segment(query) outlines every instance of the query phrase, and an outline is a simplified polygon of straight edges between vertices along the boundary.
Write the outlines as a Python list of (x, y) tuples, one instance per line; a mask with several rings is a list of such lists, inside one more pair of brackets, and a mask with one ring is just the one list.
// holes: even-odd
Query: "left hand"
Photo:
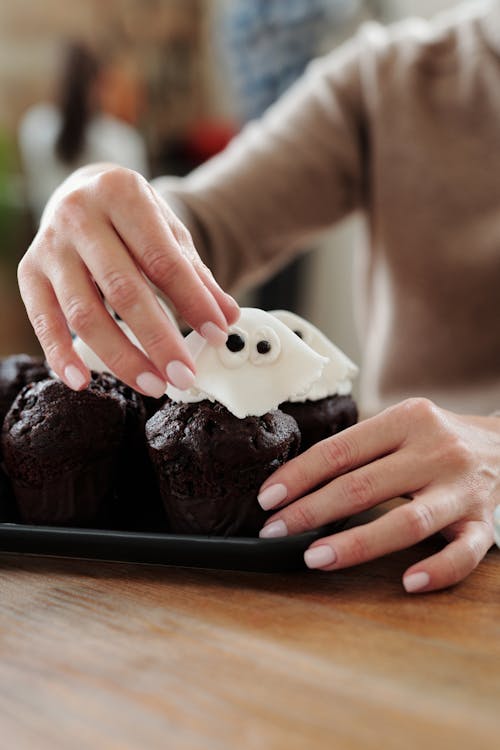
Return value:
[(493, 543), (493, 512), (500, 499), (500, 418), (457, 415), (440, 408), (425, 398), (410, 399), (317, 444), (276, 471), (262, 486), (258, 499), (265, 509), (276, 508), (277, 512), (268, 518), (260, 536), (268, 538), (303, 532), (371, 508), (389, 499), (404, 495), (411, 497), (411, 501), (392, 510), (374, 521), (315, 541), (305, 553), (307, 567), (331, 571), (355, 565), (413, 545), (440, 531), (449, 542), (442, 550), (410, 567), (403, 576), (403, 585), (408, 592), (436, 590), (449, 586), (463, 579), (477, 566)]

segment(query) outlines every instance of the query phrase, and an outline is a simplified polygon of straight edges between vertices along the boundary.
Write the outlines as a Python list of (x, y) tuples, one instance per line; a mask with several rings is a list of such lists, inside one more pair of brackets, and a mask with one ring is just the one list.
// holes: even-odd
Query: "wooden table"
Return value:
[(399, 581), (406, 567), (439, 546), (435, 539), (418, 547), (357, 568), (333, 573), (257, 574), (76, 561), (6, 555), (0, 557), (0, 748), (41, 750), (207, 748), (282, 750), (365, 748), (405, 750), (409, 748), (500, 748), (500, 551), (492, 550), (479, 568), (464, 583), (448, 591), (418, 596), (405, 594)]

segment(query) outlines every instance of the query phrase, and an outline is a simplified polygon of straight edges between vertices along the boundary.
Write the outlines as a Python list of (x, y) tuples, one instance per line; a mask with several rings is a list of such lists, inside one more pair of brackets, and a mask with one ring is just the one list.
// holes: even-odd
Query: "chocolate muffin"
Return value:
[(125, 420), (123, 440), (118, 453), (118, 460), (113, 500), (104, 523), (109, 527), (130, 530), (153, 531), (166, 530), (166, 515), (160, 498), (155, 476), (149, 457), (145, 436), (145, 426), (147, 415), (147, 407), (142, 396), (121, 381), (109, 375), (115, 382), (114, 394), (122, 399), (125, 410)]
[(49, 377), (49, 372), (47, 364), (40, 358), (30, 356), (26, 354), (15, 354), (0, 360), (0, 428), (7, 413), (10, 407), (17, 395), (23, 387), (30, 383), (39, 381)]
[(72, 391), (57, 379), (47, 379), (25, 387), (18, 395), (4, 420), (2, 439), (4, 462), (21, 516), (27, 522), (45, 524), (80, 525), (96, 523), (107, 513), (116, 497), (118, 478), (121, 469), (124, 446), (135, 446), (134, 439), (128, 436), (143, 425), (144, 413), (113, 376), (93, 374), (88, 388), (79, 392)]
[(356, 423), (358, 418), (357, 406), (351, 395), (352, 381), (358, 374), (358, 368), (350, 358), (330, 340), (314, 325), (296, 314), (286, 310), (275, 310), (271, 313), (312, 349), (326, 358), (327, 362), (319, 378), (305, 394), (296, 395), (278, 406), (281, 410), (293, 416), (297, 421), (301, 434), (301, 453), (316, 443), (337, 433)]
[(167, 402), (146, 424), (146, 435), (150, 456), (155, 469), (161, 495), (172, 531), (177, 533), (252, 536), (257, 534), (267, 515), (260, 507), (256, 499), (258, 490), (266, 478), (286, 461), (297, 454), (300, 441), (299, 431), (294, 419), (278, 410), (273, 410), (259, 417), (254, 416), (238, 419), (221, 404), (204, 400), (196, 403)]
[(355, 402), (350, 395), (335, 395), (314, 401), (307, 400), (302, 402), (285, 402), (280, 405), (279, 409), (295, 418), (299, 428), (301, 437), (301, 453), (316, 443), (337, 433), (356, 423), (358, 418), (358, 410)]

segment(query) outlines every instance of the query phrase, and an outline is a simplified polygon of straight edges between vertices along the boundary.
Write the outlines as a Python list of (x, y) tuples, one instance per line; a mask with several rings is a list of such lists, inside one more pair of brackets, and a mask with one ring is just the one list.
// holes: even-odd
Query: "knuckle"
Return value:
[(452, 554), (448, 554), (441, 563), (441, 575), (444, 581), (444, 585), (450, 585), (458, 582), (476, 565), (469, 565), (467, 570), (464, 564), (464, 558), (459, 559), (458, 557)]
[(112, 307), (118, 310), (132, 307), (137, 303), (139, 295), (138, 282), (132, 277), (114, 269), (107, 271), (103, 276), (101, 289), (105, 298)]
[[(86, 221), (87, 209), (87, 194), (84, 188), (79, 187), (74, 189), (68, 193), (62, 198), (57, 207), (57, 221), (64, 227), (71, 227), (78, 228), (84, 225)], [(51, 233), (55, 232), (54, 227), (46, 227), (44, 231), (45, 239), (51, 242)]]
[(470, 570), (476, 567), (484, 556), (485, 552), (484, 548), (480, 541), (477, 537), (468, 538), (464, 543), (464, 562), (466, 561)]
[(494, 542), (494, 534), (493, 523), (491, 519), (482, 518), (478, 520), (480, 527), (480, 532), (466, 538), (466, 542), (474, 567), (480, 562), (488, 550)]
[(290, 523), (294, 529), (301, 530), (305, 530), (315, 528), (318, 524), (317, 519), (317, 515), (311, 503), (305, 502), (296, 502), (293, 510), (289, 508), (290, 516)]
[(65, 316), (71, 329), (84, 334), (92, 328), (93, 319), (94, 317), (90, 306), (86, 303), (84, 299), (78, 296), (68, 298), (64, 305)]
[(435, 530), (435, 514), (431, 507), (427, 503), (414, 501), (405, 506), (404, 510), (405, 516), (405, 522), (407, 526), (407, 535), (412, 539), (419, 541), (431, 535)]
[(139, 174), (124, 167), (116, 166), (107, 169), (95, 177), (95, 182), (98, 194), (103, 200), (116, 200), (117, 195), (124, 196), (136, 192), (139, 182)]
[(46, 358), (50, 365), (56, 371), (61, 368), (58, 366), (65, 361), (67, 353), (66, 349), (60, 342), (58, 338), (59, 330), (57, 325), (52, 322), (49, 316), (44, 313), (38, 313), (32, 320), (32, 325), (35, 333), (42, 347)]
[(371, 554), (367, 537), (361, 530), (353, 530), (350, 536), (347, 551), (350, 563), (354, 564), (361, 563), (370, 559)]
[(163, 354), (168, 351), (169, 344), (171, 344), (170, 338), (165, 330), (160, 329), (149, 332), (150, 333), (143, 338), (143, 345), (147, 351), (158, 350), (163, 352)]
[[(181, 277), (182, 272), (181, 263), (181, 257), (177, 256), (165, 255), (157, 265), (154, 272), (150, 271), (152, 280), (165, 291), (170, 290), (182, 284)], [(188, 307), (191, 305), (197, 310), (197, 301), (187, 296), (184, 304), (184, 308)]]
[(188, 249), (189, 253), (194, 252), (193, 243), (191, 234), (184, 224), (177, 222), (173, 225), (172, 230), (174, 235), (179, 244)]
[(130, 369), (130, 347), (125, 347), (121, 349), (116, 349), (106, 355), (106, 363), (112, 372), (116, 374), (118, 377), (126, 371), (128, 364), (128, 369)]
[(52, 322), (50, 316), (45, 313), (37, 313), (32, 319), (32, 325), (35, 333), (47, 354), (47, 349), (52, 348), (56, 332), (56, 328)]
[(18, 264), (17, 269), (17, 278), (19, 286), (31, 275), (32, 271), (32, 262), (28, 253), (26, 253), (21, 259)]
[(356, 464), (357, 460), (357, 455), (355, 447), (344, 435), (336, 435), (320, 442), (318, 446), (321, 452), (321, 458), (328, 468), (336, 472), (340, 472), (348, 467)]
[(362, 474), (358, 473), (360, 472), (345, 476), (343, 484), (343, 493), (346, 501), (354, 513), (365, 508), (367, 504), (373, 496), (374, 492), (373, 483), (371, 479), (366, 473)]
[(146, 247), (143, 251), (142, 256), (144, 267), (148, 275), (152, 280), (164, 283), (170, 282), (176, 276), (178, 265), (178, 261), (163, 249), (156, 246), (153, 247)]
[(422, 397), (412, 397), (404, 401), (401, 406), (407, 418), (411, 422), (417, 421), (419, 422), (423, 421), (428, 422), (441, 421), (440, 412), (439, 408), (429, 399)]
[(446, 437), (442, 442), (439, 459), (447, 465), (452, 467), (458, 471), (466, 471), (474, 465), (474, 458), (473, 451), (471, 447), (464, 438), (459, 435), (452, 433), (448, 433)]

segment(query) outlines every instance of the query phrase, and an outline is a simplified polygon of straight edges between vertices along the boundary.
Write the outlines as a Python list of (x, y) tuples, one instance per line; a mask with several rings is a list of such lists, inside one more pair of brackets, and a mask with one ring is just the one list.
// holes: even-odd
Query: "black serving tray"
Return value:
[(305, 569), (303, 553), (313, 541), (332, 530), (324, 528), (289, 537), (265, 540), (259, 538), (194, 536), (159, 533), (42, 526), (0, 522), (0, 553), (16, 553), (86, 559), (179, 566), (267, 572), (278, 572)]
[(330, 526), (293, 536), (266, 540), (255, 537), (226, 537), (171, 534), (162, 531), (118, 529), (114, 528), (86, 528), (32, 525), (19, 523), (14, 501), (6, 478), (0, 469), (0, 553), (10, 553), (163, 565), (250, 571), (275, 572), (305, 569), (303, 553), (313, 541), (341, 527), (346, 522), (337, 522)]

